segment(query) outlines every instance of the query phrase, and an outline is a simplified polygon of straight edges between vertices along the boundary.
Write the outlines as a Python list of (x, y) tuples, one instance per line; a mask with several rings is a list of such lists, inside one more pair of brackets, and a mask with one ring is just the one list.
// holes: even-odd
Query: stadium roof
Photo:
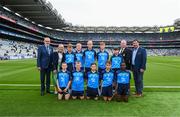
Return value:
[[(146, 26), (142, 27), (105, 27), (101, 26), (99, 27), (75, 26), (71, 25), (73, 24), (67, 23), (65, 21), (55, 8), (54, 9), (52, 5), (50, 2), (46, 2), (46, 0), (0, 0), (0, 4), (4, 7), (9, 9), (14, 12), (16, 13), (14, 14), (21, 16), (26, 20), (28, 20), (32, 22), (33, 24), (34, 22), (39, 26), (44, 27), (48, 29), (55, 29), (60, 31), (69, 32), (88, 33), (157, 33), (160, 31), (160, 27), (156, 26), (150, 27)], [(178, 32), (180, 29), (179, 19), (177, 19), (174, 24), (174, 25), (176, 28)]]
[(50, 2), (46, 2), (46, 0), (0, 0), (0, 3), (1, 5), (6, 7), (11, 10), (17, 14), (26, 18), (26, 20), (29, 20), (35, 22), (37, 24), (43, 25), (44, 27), (55, 28), (53, 29), (60, 28), (67, 26), (67, 24), (60, 14), (59, 14), (57, 10), (53, 8), (52, 4)]
[(140, 33), (144, 32), (149, 33), (147, 32), (151, 33), (159, 31), (159, 27), (156, 26), (152, 27), (89, 27), (85, 26), (87, 27), (81, 26), (72, 26), (70, 27), (65, 27), (62, 29), (69, 30), (70, 30), (74, 32), (78, 32), (93, 33)]

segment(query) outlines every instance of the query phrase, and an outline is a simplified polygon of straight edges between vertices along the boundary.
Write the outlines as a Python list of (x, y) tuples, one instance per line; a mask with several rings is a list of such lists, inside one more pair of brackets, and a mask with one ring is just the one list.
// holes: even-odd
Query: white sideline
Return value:
[[(11, 86), (14, 87), (12, 86), (25, 87), (40, 87), (40, 85), (38, 84), (0, 84), (0, 86)], [(180, 86), (144, 86), (144, 88), (180, 88)], [(135, 86), (130, 86), (133, 87)], [(51, 86), (53, 86), (52, 84)]]

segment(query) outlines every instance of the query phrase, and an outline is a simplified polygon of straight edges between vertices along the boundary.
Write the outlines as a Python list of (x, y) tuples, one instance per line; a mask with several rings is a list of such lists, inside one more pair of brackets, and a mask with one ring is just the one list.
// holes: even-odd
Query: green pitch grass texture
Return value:
[[(40, 86), (11, 86), (11, 84), (27, 85), (39, 85), (40, 81), (39, 77), (39, 73), (36, 68), (36, 59), (29, 59), (27, 60), (18, 60), (4, 61), (0, 61), (0, 116), (56, 116), (180, 116), (180, 89), (176, 88), (145, 88), (144, 96), (141, 98), (137, 98), (130, 96), (128, 103), (118, 102), (114, 101), (110, 102), (105, 102), (101, 99), (98, 101), (91, 100), (87, 100), (79, 101), (81, 100), (59, 101), (57, 100), (57, 96), (52, 94), (47, 94), (44, 96), (40, 96)], [(148, 57), (147, 68), (144, 77), (144, 86), (180, 86), (180, 57)], [(131, 80), (131, 85), (134, 86), (133, 77)], [(131, 88), (131, 92), (133, 92), (135, 88)], [(5, 83), (7, 85), (1, 85)]]

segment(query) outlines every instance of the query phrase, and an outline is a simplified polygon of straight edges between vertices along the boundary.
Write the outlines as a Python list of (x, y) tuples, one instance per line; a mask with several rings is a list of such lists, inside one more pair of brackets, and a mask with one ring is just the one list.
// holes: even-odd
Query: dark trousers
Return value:
[(50, 77), (51, 71), (48, 67), (47, 69), (41, 69), (40, 74), (41, 88), (41, 92), (44, 92), (45, 90), (45, 79), (46, 81), (46, 92), (49, 92), (50, 90)]
[(143, 92), (143, 72), (139, 72), (141, 71), (138, 69), (134, 69), (133, 67), (133, 73), (135, 84), (136, 93), (138, 94), (142, 94)]

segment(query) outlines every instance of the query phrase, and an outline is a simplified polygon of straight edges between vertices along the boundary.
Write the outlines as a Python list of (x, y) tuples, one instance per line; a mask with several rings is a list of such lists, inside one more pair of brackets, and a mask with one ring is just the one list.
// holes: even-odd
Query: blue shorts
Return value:
[(129, 84), (124, 84), (118, 83), (118, 87), (117, 91), (118, 95), (129, 95)]
[(87, 97), (95, 97), (99, 96), (98, 92), (98, 88), (93, 88), (87, 87)]
[(104, 87), (102, 87), (102, 96), (108, 97), (112, 97), (113, 93), (112, 89), (113, 90), (112, 85), (111, 84), (110, 86)]
[(99, 68), (98, 68), (98, 71), (101, 75), (102, 73), (105, 69)]
[(74, 67), (73, 63), (67, 63), (67, 72), (68, 70), (71, 74), (73, 72), (74, 68)]
[(75, 91), (73, 89), (71, 95), (74, 96), (84, 96), (84, 91)]
[[(69, 94), (69, 90), (65, 91), (67, 92), (58, 92), (59, 94), (63, 94), (64, 95)], [(61, 90), (63, 90), (67, 87), (60, 87)]]

